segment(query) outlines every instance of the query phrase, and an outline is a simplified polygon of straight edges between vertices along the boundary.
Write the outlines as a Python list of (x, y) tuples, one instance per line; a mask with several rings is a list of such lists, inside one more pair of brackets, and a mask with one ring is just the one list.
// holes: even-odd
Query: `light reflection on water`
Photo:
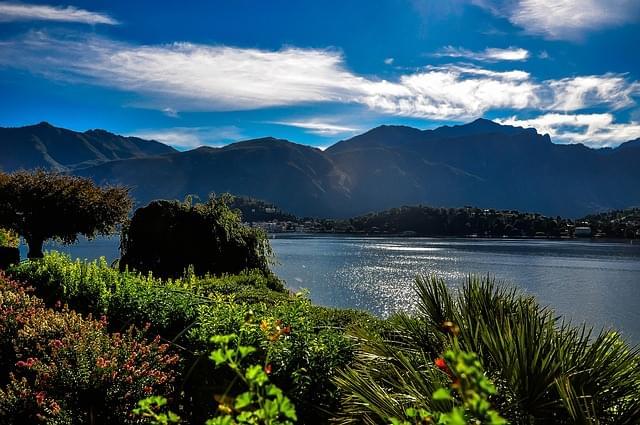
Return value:
[(640, 244), (612, 242), (482, 239), (376, 238), (321, 236), (278, 236), (271, 241), (280, 263), (275, 270), (295, 290), (302, 288), (309, 289), (312, 300), (322, 305), (363, 309), (385, 316), (400, 311), (413, 311), (417, 305), (412, 286), (416, 276), (432, 274), (443, 277), (456, 289), (470, 273), (492, 276), (536, 296), (541, 303), (550, 306), (576, 323), (586, 322), (599, 328), (612, 326), (621, 330), (631, 342), (640, 342), (640, 311), (637, 307), (640, 300)]
[[(372, 238), (333, 236), (307, 236), (277, 235), (271, 242), (279, 263), (274, 270), (293, 290), (308, 289), (312, 300), (320, 305), (362, 309), (384, 316), (400, 311), (412, 311), (417, 304), (412, 285), (416, 276), (432, 274), (442, 277), (456, 289), (470, 273), (494, 276), (498, 280), (512, 284), (537, 297), (542, 304), (550, 306), (576, 323), (586, 322), (599, 328), (611, 326), (621, 330), (629, 341), (640, 344), (640, 244), (580, 241), (449, 239), (415, 238)], [(70, 247), (48, 246), (69, 253), (75, 257), (92, 259), (104, 255), (110, 262), (118, 257), (118, 237), (81, 242)]]

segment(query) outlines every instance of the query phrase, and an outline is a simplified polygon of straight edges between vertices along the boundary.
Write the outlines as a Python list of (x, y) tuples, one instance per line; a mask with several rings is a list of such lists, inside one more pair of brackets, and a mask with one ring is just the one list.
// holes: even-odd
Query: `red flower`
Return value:
[(267, 364), (264, 368), (265, 373), (268, 375), (272, 373), (272, 366), (271, 364)]
[(444, 371), (448, 370), (448, 367), (445, 360), (444, 359), (440, 357), (435, 360), (435, 366)]
[(57, 339), (50, 341), (50, 344), (53, 348), (58, 349), (62, 347), (64, 345), (62, 341), (58, 339)]
[(61, 409), (59, 405), (56, 401), (52, 401), (50, 405), (50, 409), (54, 415), (59, 413)]
[(41, 391), (37, 393), (36, 393), (35, 397), (38, 405), (42, 405), (46, 397), (46, 396), (45, 392)]

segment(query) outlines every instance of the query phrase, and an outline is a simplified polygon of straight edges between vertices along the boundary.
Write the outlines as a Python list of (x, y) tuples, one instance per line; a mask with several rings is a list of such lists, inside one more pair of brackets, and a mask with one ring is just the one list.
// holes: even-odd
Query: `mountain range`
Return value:
[(640, 205), (640, 138), (613, 148), (593, 149), (580, 144), (566, 145), (554, 144), (548, 135), (541, 135), (534, 129), (501, 125), (485, 119), (479, 119), (468, 124), (423, 130), (402, 126), (381, 126), (347, 140), (340, 141), (325, 150), (270, 137), (239, 142), (217, 148), (207, 147), (181, 152), (159, 142), (120, 136), (101, 130), (92, 130), (82, 133), (54, 127), (46, 123), (18, 128), (0, 128), (0, 168), (4, 171), (35, 168), (50, 168), (89, 177), (101, 184), (123, 184), (132, 188), (132, 194), (140, 205), (157, 198), (181, 199), (189, 193), (205, 198), (209, 192), (227, 192), (269, 201), (298, 216), (345, 217), (407, 204), (453, 207), (472, 205), (486, 208), (513, 209), (573, 217), (600, 211)]

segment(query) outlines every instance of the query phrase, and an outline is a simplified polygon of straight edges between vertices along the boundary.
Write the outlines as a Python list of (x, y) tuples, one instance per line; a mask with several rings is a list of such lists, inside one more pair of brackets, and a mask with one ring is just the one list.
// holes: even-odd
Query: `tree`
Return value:
[(39, 258), (43, 256), (42, 248), (45, 241), (53, 238), (68, 244), (76, 242), (79, 234), (91, 238), (99, 234), (108, 234), (115, 231), (116, 226), (126, 220), (132, 204), (128, 189), (121, 187), (100, 188), (89, 179), (52, 172), (38, 170), (34, 172), (21, 171), (10, 174), (0, 173), (0, 226), (15, 232), (24, 238), (29, 247), (28, 258)]
[(192, 203), (190, 199), (184, 202), (159, 200), (151, 202), (148, 206), (137, 209), (128, 226), (124, 228), (121, 243), (120, 269), (127, 267), (146, 273), (151, 272), (162, 278), (174, 278), (182, 276), (190, 266), (196, 275), (234, 273), (249, 269), (257, 269), (268, 275), (271, 252), (266, 235), (262, 230), (250, 227), (242, 224), (239, 211), (232, 210), (229, 205), (232, 200), (231, 196), (226, 194), (219, 197), (211, 196), (206, 203)]

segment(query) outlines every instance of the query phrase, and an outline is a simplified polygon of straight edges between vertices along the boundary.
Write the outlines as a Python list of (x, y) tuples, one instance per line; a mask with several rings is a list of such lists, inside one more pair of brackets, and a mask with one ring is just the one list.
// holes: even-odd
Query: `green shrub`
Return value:
[(353, 311), (330, 309), (314, 306), (303, 295), (295, 296), (269, 289), (280, 283), (259, 272), (246, 271), (239, 275), (198, 278), (192, 275), (176, 280), (162, 280), (130, 272), (121, 272), (108, 266), (104, 260), (91, 262), (71, 261), (68, 256), (52, 252), (39, 261), (26, 262), (11, 269), (10, 273), (17, 279), (33, 284), (37, 294), (45, 299), (48, 305), (54, 305), (58, 300), (81, 312), (108, 315), (113, 330), (130, 323), (141, 326), (148, 322), (153, 330), (167, 339), (174, 340), (184, 348), (185, 374), (183, 381), (185, 410), (191, 410), (189, 420), (195, 422), (206, 419), (215, 405), (203, 398), (228, 384), (232, 377), (215, 370), (205, 360), (211, 335), (238, 333), (249, 316), (254, 324), (279, 322), (291, 332), (277, 341), (268, 342), (258, 326), (254, 326), (252, 339), (246, 340), (258, 347), (254, 360), (259, 361), (269, 358), (273, 370), (272, 379), (301, 408), (300, 417), (304, 421), (326, 418), (337, 409), (340, 395), (332, 380), (338, 369), (347, 365), (352, 360), (352, 344), (345, 336), (345, 329), (356, 324), (365, 327), (380, 328), (382, 322), (365, 313)]
[(141, 326), (148, 322), (152, 325), (153, 330), (168, 337), (176, 334), (195, 320), (197, 306), (200, 302), (185, 282), (164, 282), (151, 276), (143, 276), (137, 273), (121, 272), (109, 266), (103, 258), (93, 262), (72, 261), (67, 255), (51, 251), (42, 260), (25, 262), (12, 268), (9, 273), (16, 279), (33, 285), (37, 294), (45, 300), (49, 306), (60, 300), (76, 311), (97, 314), (107, 314), (117, 327), (132, 323)]
[[(297, 419), (295, 407), (277, 386), (270, 382), (271, 363), (255, 364), (247, 364), (247, 359), (256, 351), (256, 347), (249, 345), (244, 345), (244, 332), (253, 326), (249, 317), (239, 335), (234, 334), (213, 336), (210, 340), (215, 346), (209, 357), (215, 364), (216, 368), (228, 368), (236, 377), (229, 385), (223, 394), (215, 394), (214, 398), (218, 401), (218, 408), (214, 417), (206, 421), (206, 425), (230, 425), (243, 424), (266, 425), (293, 425)], [(140, 401), (134, 413), (148, 419), (152, 425), (164, 425), (181, 422), (179, 416), (171, 411), (164, 411), (168, 401), (160, 396), (153, 396)], [(278, 337), (284, 336), (286, 332), (278, 332)]]
[(42, 301), (30, 295), (21, 286), (0, 277), (0, 310), (4, 319), (0, 328), (0, 354), (4, 370), (0, 380), (0, 423), (13, 423), (19, 417), (24, 424), (37, 422), (74, 424), (91, 423), (127, 424), (136, 422), (129, 413), (138, 399), (150, 394), (168, 394), (172, 392), (179, 358), (168, 350), (170, 346), (160, 343), (159, 337), (150, 342), (132, 327), (122, 334), (110, 334), (105, 331), (106, 319), (93, 320), (66, 309), (59, 311), (45, 308)]
[(19, 236), (14, 232), (6, 230), (7, 229), (0, 228), (0, 247), (9, 247), (16, 248), (19, 246), (20, 242)]
[[(312, 313), (317, 310), (306, 298), (298, 297), (273, 305), (264, 303), (256, 304), (238, 303), (231, 297), (221, 297), (215, 304), (200, 306), (199, 316), (200, 324), (189, 332), (189, 339), (206, 343), (212, 335), (236, 333), (243, 329), (243, 344), (255, 346), (257, 350), (253, 357), (255, 361), (267, 359), (271, 369), (271, 379), (275, 384), (284, 389), (286, 393), (300, 409), (300, 414), (303, 421), (327, 416), (326, 412), (335, 411), (338, 407), (339, 394), (332, 380), (338, 369), (347, 365), (352, 360), (352, 344), (344, 335), (344, 329), (335, 327), (317, 320)], [(219, 390), (222, 384), (213, 377), (209, 382), (203, 382), (209, 392)]]

